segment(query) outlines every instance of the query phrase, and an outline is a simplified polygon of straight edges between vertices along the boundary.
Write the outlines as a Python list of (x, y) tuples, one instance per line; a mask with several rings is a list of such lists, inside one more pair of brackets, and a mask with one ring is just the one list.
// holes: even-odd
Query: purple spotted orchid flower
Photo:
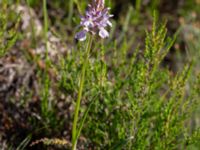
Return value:
[(85, 16), (81, 16), (81, 19), (80, 26), (83, 27), (83, 30), (79, 32), (74, 37), (80, 41), (82, 41), (86, 40), (87, 34), (88, 32), (94, 34), (92, 35), (98, 34), (101, 38), (105, 38), (109, 36), (109, 34), (107, 30), (105, 28), (108, 26), (112, 27), (112, 23), (108, 20), (114, 15), (109, 15), (109, 8), (105, 8), (104, 5), (104, 0), (93, 0), (93, 1), (92, 5), (89, 4), (87, 9), (86, 14)]

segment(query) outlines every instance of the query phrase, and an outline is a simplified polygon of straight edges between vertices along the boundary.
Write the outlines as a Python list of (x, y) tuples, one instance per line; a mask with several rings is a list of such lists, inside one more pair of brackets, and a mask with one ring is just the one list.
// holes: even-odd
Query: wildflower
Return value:
[(86, 35), (88, 32), (94, 35), (97, 34), (102, 38), (105, 38), (109, 36), (109, 34), (107, 30), (105, 28), (108, 26), (112, 27), (112, 23), (108, 20), (114, 15), (109, 15), (108, 11), (109, 13), (110, 8), (105, 8), (104, 5), (104, 0), (93, 0), (93, 3), (88, 5), (88, 10), (87, 8), (86, 14), (85, 16), (81, 16), (81, 19), (80, 26), (84, 27), (83, 28), (83, 30), (77, 33), (75, 37), (77, 39), (81, 41), (87, 40), (86, 39)]

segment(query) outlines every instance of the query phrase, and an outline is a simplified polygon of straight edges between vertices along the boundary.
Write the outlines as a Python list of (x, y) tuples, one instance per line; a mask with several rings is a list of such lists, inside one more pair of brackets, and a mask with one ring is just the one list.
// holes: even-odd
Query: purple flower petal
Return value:
[(86, 39), (86, 31), (85, 30), (78, 32), (75, 36), (75, 38), (79, 40), (80, 41), (85, 41)]
[(108, 31), (103, 28), (101, 28), (99, 32), (99, 36), (102, 38), (105, 38), (109, 36), (109, 35)]
[(108, 20), (114, 15), (110, 15), (109, 12), (110, 8), (106, 8), (104, 5), (104, 0), (93, 0), (93, 2), (91, 6), (89, 3), (87, 10), (86, 9), (86, 14), (85, 16), (81, 16), (81, 20), (80, 25), (82, 26), (83, 30), (82, 32), (77, 33), (75, 38), (81, 40), (79, 41), (84, 41), (86, 38), (86, 33), (90, 33), (94, 35), (98, 33), (101, 38), (105, 38), (109, 36), (109, 34), (107, 30), (104, 29), (108, 26), (112, 27), (112, 23)]

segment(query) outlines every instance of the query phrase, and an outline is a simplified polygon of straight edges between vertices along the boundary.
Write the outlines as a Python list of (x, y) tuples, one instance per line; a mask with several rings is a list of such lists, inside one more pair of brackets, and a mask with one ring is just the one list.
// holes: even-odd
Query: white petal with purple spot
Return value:
[(105, 38), (109, 36), (109, 35), (108, 31), (103, 28), (100, 28), (99, 35), (101, 38)]
[(84, 31), (78, 32), (75, 36), (75, 38), (79, 40), (80, 41), (85, 41), (86, 39), (86, 31), (82, 30)]

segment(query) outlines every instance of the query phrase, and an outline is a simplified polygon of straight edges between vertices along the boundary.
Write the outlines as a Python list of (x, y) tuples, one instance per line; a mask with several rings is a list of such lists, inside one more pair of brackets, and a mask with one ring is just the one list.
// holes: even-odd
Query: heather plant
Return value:
[[(188, 97), (188, 92), (185, 86), (189, 86), (188, 79), (193, 64), (186, 65), (181, 72), (176, 75), (171, 74), (167, 69), (161, 67), (161, 63), (176, 39), (176, 35), (172, 39), (166, 36), (167, 31), (165, 25), (166, 24), (158, 24), (156, 17), (154, 17), (154, 22), (151, 31), (146, 33), (145, 48), (141, 53), (136, 49), (132, 55), (131, 59), (125, 59), (127, 56), (126, 45), (127, 45), (125, 40), (123, 48), (120, 52), (116, 50), (116, 54), (110, 56), (113, 60), (112, 68), (104, 62), (102, 66), (101, 71), (92, 73), (93, 66), (90, 66), (91, 72), (88, 78), (94, 77), (93, 82), (96, 84), (92, 90), (96, 91), (97, 98), (92, 106), (86, 122), (86, 128), (82, 131), (86, 136), (90, 136), (90, 142), (95, 143), (96, 147), (100, 147), (100, 149), (177, 149), (181, 144), (183, 147), (187, 140), (184, 136), (187, 134), (190, 127), (187, 123), (187, 118), (191, 115), (198, 103), (198, 91), (195, 87), (199, 87), (198, 79), (191, 88), (192, 93)], [(102, 77), (104, 81), (103, 85), (97, 83)], [(94, 70), (97, 70), (97, 64)], [(94, 78), (100, 76), (100, 79)], [(101, 73), (100, 72), (103, 72), (103, 78)]]

